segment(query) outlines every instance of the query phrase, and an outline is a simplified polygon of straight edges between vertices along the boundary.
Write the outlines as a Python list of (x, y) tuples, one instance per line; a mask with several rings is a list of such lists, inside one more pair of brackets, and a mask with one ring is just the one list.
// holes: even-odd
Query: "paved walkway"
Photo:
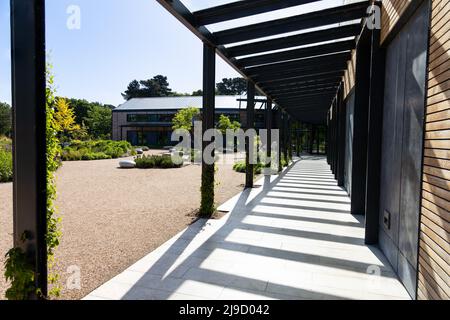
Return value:
[(348, 196), (336, 183), (323, 157), (309, 157), (298, 162), (280, 176), (264, 177), (259, 183), (261, 187), (244, 191), (218, 209), (231, 211), (223, 219), (210, 221), (200, 220), (148, 255), (88, 295), (85, 299), (317, 299), (409, 299), (407, 292), (397, 279), (385, 257), (377, 248), (364, 245), (364, 229), (363, 218), (353, 216), (349, 213), (350, 203)]

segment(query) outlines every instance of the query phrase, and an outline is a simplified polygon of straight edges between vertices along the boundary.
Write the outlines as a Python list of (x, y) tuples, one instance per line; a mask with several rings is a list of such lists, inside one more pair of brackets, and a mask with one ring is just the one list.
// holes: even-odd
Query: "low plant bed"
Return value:
[(123, 141), (100, 140), (94, 141), (81, 141), (75, 140), (70, 143), (70, 145), (63, 148), (61, 154), (61, 159), (64, 161), (71, 161), (94, 160), (114, 159), (137, 154), (129, 142)]
[(145, 155), (141, 156), (138, 156), (135, 158), (136, 168), (143, 169), (152, 169), (156, 168), (163, 169), (178, 168), (182, 167), (183, 163), (175, 163), (173, 162), (171, 157), (169, 156), (151, 155)]
[[(246, 165), (245, 161), (237, 161), (233, 166), (233, 170), (237, 172), (244, 173), (246, 172)], [(264, 167), (265, 167), (263, 163), (259, 162), (259, 163), (254, 165), (254, 173), (257, 174), (261, 174)]]

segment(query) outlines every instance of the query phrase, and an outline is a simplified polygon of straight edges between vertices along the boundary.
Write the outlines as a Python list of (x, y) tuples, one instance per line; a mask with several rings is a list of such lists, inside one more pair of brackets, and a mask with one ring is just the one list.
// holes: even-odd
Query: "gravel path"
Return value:
[[(201, 167), (197, 165), (190, 165), (179, 169), (157, 170), (142, 170), (138, 169), (122, 170), (117, 168), (118, 160), (102, 160), (81, 162), (65, 162), (57, 173), (58, 209), (62, 217), (62, 227), (63, 235), (56, 259), (58, 263), (57, 269), (62, 278), (63, 288), (62, 299), (79, 299), (97, 287), (122, 271), (127, 267), (159, 246), (188, 225), (193, 218), (188, 215), (199, 207)], [(3, 277), (4, 254), (12, 244), (12, 184), (0, 184), (0, 297), (4, 296), (5, 283)], [(241, 191), (245, 176), (232, 170), (232, 161), (228, 164), (220, 163), (217, 176), (219, 183), (216, 192), (216, 200), (220, 204)], [(67, 271), (69, 266), (76, 266), (80, 268), (81, 276), (81, 290), (67, 290), (65, 285), (70, 275)]]

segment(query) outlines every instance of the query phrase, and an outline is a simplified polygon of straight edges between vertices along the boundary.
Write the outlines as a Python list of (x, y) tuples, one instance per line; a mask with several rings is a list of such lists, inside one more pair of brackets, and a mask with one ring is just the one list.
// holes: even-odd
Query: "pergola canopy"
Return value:
[[(351, 52), (356, 46), (356, 37), (360, 35), (364, 26), (362, 19), (366, 17), (368, 9), (373, 1), (366, 0), (268, 21), (212, 32), (206, 26), (282, 9), (314, 3), (321, 0), (286, 0), (282, 1), (264, 0), (246, 0), (233, 2), (192, 12), (179, 0), (159, 0), (157, 1), (200, 38), (204, 42), (214, 47), (219, 55), (244, 77), (251, 82), (280, 108), (296, 119), (317, 124), (325, 123), (328, 110), (334, 99), (351, 56)], [(342, 1), (336, 1), (337, 5)]]

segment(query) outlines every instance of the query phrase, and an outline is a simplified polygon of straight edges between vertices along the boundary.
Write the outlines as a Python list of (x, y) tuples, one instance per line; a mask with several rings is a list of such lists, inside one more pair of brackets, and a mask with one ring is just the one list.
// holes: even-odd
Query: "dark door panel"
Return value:
[(384, 252), (410, 294), (415, 297), (417, 270), (417, 259), (418, 231), (421, 189), (421, 170), (423, 143), (423, 133), (425, 101), (426, 73), (428, 38), (428, 23), (429, 17), (428, 10), (428, 0), (424, 3), (391, 43), (387, 49), (383, 123), (382, 162), (380, 200), (380, 246)]

